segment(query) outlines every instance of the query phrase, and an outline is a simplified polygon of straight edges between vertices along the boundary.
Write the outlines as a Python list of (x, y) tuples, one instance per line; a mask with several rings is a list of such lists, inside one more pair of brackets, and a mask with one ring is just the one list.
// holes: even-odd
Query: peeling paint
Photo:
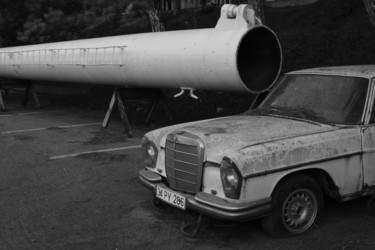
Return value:
[(283, 139), (272, 142), (267, 142), (263, 144), (245, 148), (228, 156), (235, 162), (244, 176), (266, 171), (284, 168), (300, 164), (336, 157), (350, 153), (357, 153), (361, 147), (361, 140), (360, 133), (358, 128), (349, 128), (347, 129), (341, 129), (308, 135), (301, 135), (293, 138)]
[[(220, 118), (197, 122), (187, 123), (163, 128), (146, 134), (147, 137), (157, 143), (160, 149), (164, 147), (166, 135), (173, 131), (182, 130), (196, 135), (203, 140), (206, 148), (205, 155), (205, 161), (220, 163), (224, 156), (229, 156), (236, 151), (244, 157), (248, 156), (252, 157), (251, 161), (260, 162), (266, 161), (269, 163), (273, 161), (273, 164), (267, 164), (270, 166), (274, 165), (278, 162), (282, 162), (286, 163), (295, 161), (294, 158), (296, 159), (305, 157), (306, 153), (302, 153), (290, 155), (287, 149), (293, 148), (310, 152), (312, 154), (325, 153), (333, 154), (334, 147), (329, 145), (317, 146), (309, 145), (310, 148), (299, 149), (300, 145), (306, 145), (305, 139), (299, 137), (312, 135), (339, 130), (339, 128), (327, 125), (317, 125), (301, 121), (286, 119), (278, 117), (254, 116), (232, 116), (230, 117)], [(275, 152), (273, 155), (269, 152)], [(266, 160), (267, 156), (270, 159)], [(275, 153), (282, 151), (282, 153)]]
[[(286, 145), (282, 146), (287, 142), (279, 142), (285, 139), (290, 138), (299, 137), (303, 135), (318, 133), (329, 131), (337, 130), (338, 128), (326, 125), (318, 125), (305, 122), (276, 117), (256, 116), (231, 116), (200, 123), (190, 126), (184, 127), (183, 130), (198, 136), (204, 141), (206, 149), (205, 155), (207, 161), (220, 163), (224, 156), (228, 156), (232, 153), (242, 149), (269, 142), (280, 141), (277, 143), (271, 143), (266, 146), (269, 148), (254, 154), (259, 154), (258, 157), (264, 157), (264, 152), (280, 151), (280, 148), (288, 146)], [(289, 157), (286, 155), (277, 155), (274, 161)], [(244, 150), (239, 152), (246, 154)], [(284, 149), (284, 154), (288, 153)]]

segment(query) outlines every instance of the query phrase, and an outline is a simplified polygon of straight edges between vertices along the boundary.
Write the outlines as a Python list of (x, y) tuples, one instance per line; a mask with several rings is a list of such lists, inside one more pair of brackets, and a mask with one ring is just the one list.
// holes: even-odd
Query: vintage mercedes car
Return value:
[(142, 184), (154, 191), (156, 199), (183, 209), (190, 209), (209, 216), (225, 220), (240, 221), (261, 218), (263, 227), (267, 233), (276, 236), (287, 236), (306, 232), (315, 221), (324, 203), (324, 194), (341, 202), (374, 193), (375, 181), (375, 110), (374, 106), (375, 84), (375, 66), (344, 66), (301, 70), (285, 74), (258, 108), (250, 110), (240, 115), (176, 125), (160, 129), (147, 133), (142, 140), (145, 168), (139, 172), (139, 178)]

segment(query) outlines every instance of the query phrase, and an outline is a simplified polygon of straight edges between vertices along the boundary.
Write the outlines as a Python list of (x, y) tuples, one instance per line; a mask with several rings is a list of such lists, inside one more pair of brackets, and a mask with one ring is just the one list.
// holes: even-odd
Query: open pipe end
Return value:
[(242, 39), (238, 48), (237, 55), (237, 68), (241, 79), (244, 85), (250, 92), (258, 94), (268, 90), (274, 85), (280, 73), (282, 64), (282, 53), (280, 44), (278, 39), (274, 32), (265, 26), (255, 26), (246, 33)]

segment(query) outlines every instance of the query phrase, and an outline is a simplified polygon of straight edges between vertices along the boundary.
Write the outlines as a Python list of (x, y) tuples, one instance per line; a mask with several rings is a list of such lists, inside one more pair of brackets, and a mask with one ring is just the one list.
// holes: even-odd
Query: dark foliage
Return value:
[(26, 10), (24, 7), (24, 4), (22, 0), (3, 0), (1, 4), (2, 6), (0, 9), (0, 46), (18, 45), (21, 44), (17, 39), (17, 34), (18, 30), (22, 27), (25, 20)]
[[(1, 9), (1, 32), (0, 37), (2, 42), (1, 46), (10, 46), (22, 44), (33, 44), (96, 37), (135, 33), (150, 31), (150, 25), (146, 16), (137, 7), (134, 10), (126, 11), (130, 1), (120, 0), (98, 0), (94, 1), (86, 0), (81, 1), (71, 0), (15, 0), (11, 1), (7, 0), (2, 5), (7, 7)], [(147, 6), (148, 1), (136, 1), (136, 6)]]
[(283, 48), (284, 62), (283, 72), (297, 69), (313, 67), (319, 67), (337, 65), (366, 64), (375, 64), (375, 33), (368, 18), (364, 5), (361, 1), (339, 0), (324, 0), (310, 6), (295, 8), (291, 8), (275, 11), (268, 11), (268, 24), (278, 35)]

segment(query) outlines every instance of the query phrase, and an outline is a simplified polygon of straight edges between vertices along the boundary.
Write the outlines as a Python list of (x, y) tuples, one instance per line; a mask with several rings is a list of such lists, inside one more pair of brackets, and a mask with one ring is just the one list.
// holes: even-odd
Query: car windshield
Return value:
[(290, 74), (285, 76), (277, 86), (257, 109), (248, 111), (247, 114), (252, 114), (273, 115), (308, 120), (321, 123), (349, 125), (360, 124), (365, 103), (369, 80), (365, 78), (342, 76), (294, 74)]

